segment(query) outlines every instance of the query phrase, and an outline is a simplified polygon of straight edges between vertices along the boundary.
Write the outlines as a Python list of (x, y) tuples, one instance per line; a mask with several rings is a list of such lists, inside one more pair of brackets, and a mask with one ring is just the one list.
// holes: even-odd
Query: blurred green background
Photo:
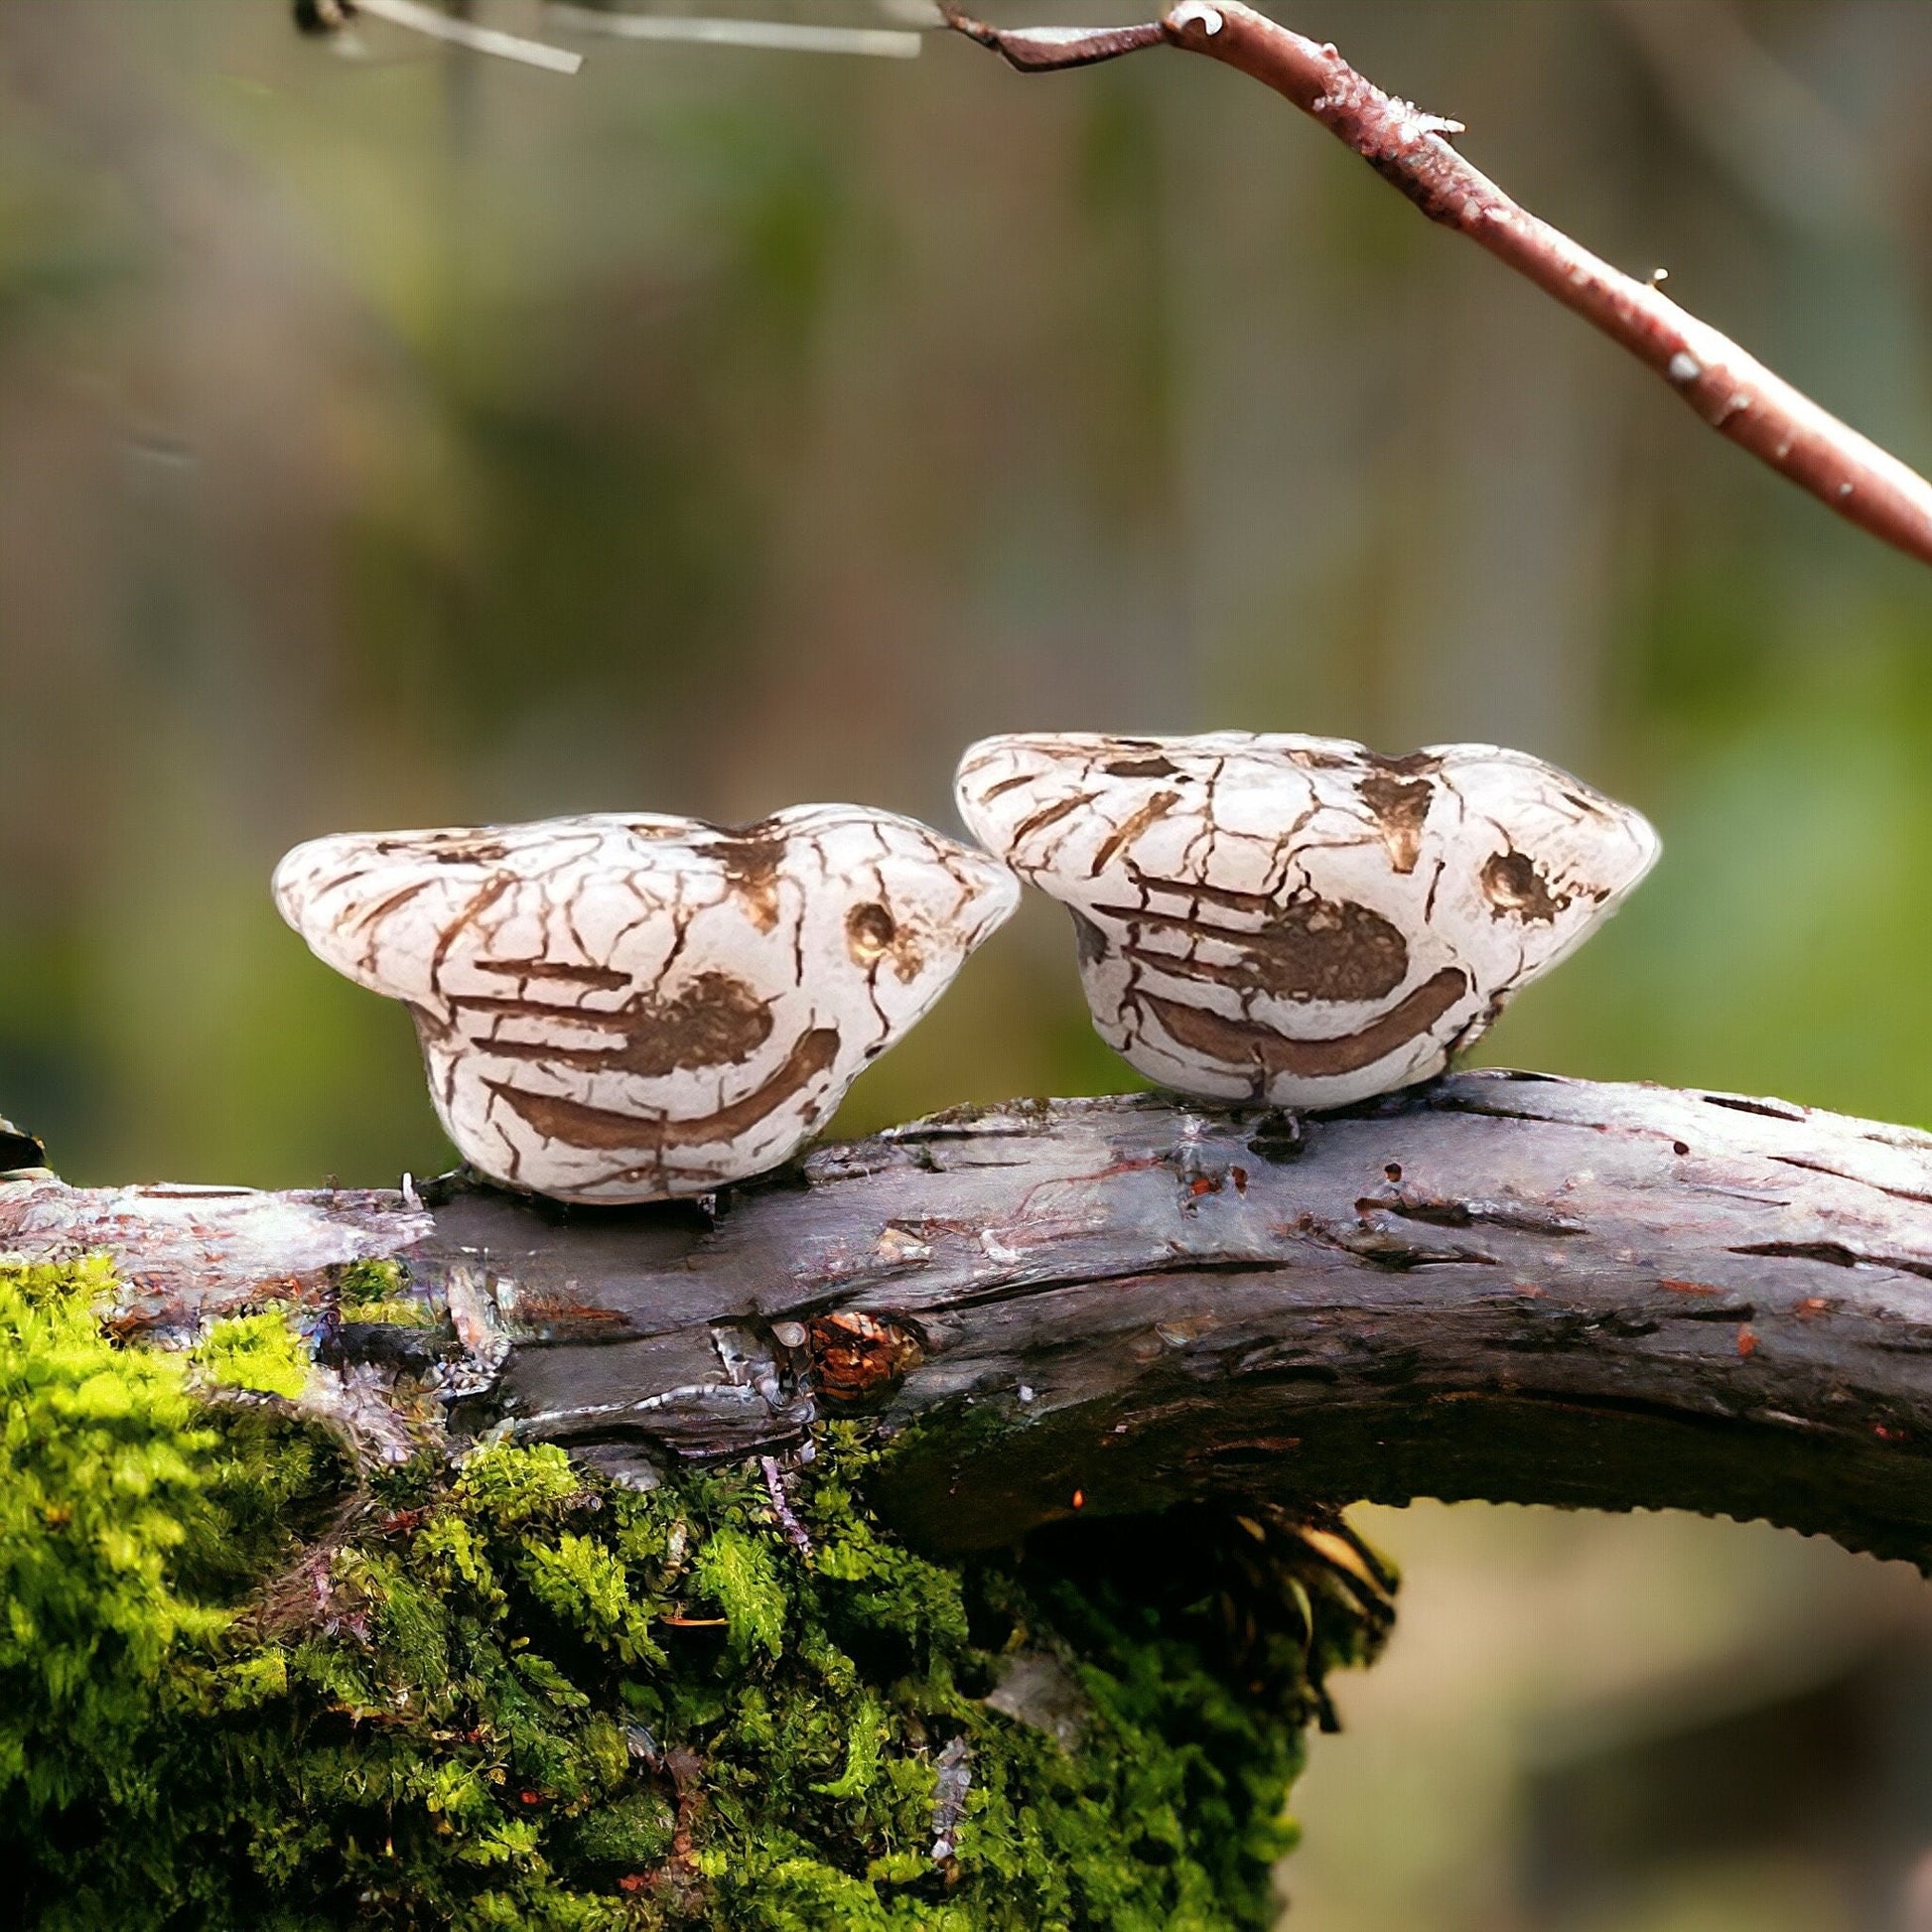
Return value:
[[(1341, 149), (1252, 82), (1165, 52), (1078, 74), (1026, 80), (956, 41), (897, 62), (573, 40), (531, 0), (483, 1), (477, 17), (586, 50), (571, 80), (438, 48), (373, 21), (337, 44), (298, 38), (280, 0), (0, 0), (0, 1110), (44, 1135), (73, 1179), (379, 1180), (445, 1164), (404, 1013), (337, 981), (275, 919), (264, 881), (281, 850), (314, 833), (625, 808), (744, 819), (798, 800), (856, 797), (947, 824), (955, 754), (987, 730), (1271, 728), (1353, 735), (1391, 752), (1466, 736), (1533, 749), (1647, 810), (1667, 853), (1628, 912), (1502, 1023), (1485, 1057), (1583, 1074), (1720, 1085), (1932, 1124), (1932, 575), (1838, 521), (1699, 427), (1653, 378), (1467, 244), (1434, 229)], [(1351, 1734), (1318, 1745), (1289, 1886), (1311, 1932), (1589, 1926), (1592, 1932), (1817, 1932), (1932, 1925), (1907, 1876), (1932, 1770), (1840, 1723), (1887, 1825), (1873, 1840), (1763, 1829), (1657, 1861), (1563, 1854), (1566, 1810), (1603, 1811), (1558, 1764), (1688, 1723), (1880, 1670), (1900, 1709), (1930, 1627), (1915, 1580), (1760, 1529), (1466, 1509), (1375, 1514), (1371, 1528), (1411, 1565), (1407, 1624), (1386, 1667), (1343, 1694)], [(1932, 468), (1932, 6), (1910, 0), (1310, 0), (1291, 16), (1392, 89), (1470, 123), (1463, 150), (1533, 207), (1671, 292), (1920, 468)], [(966, 1098), (1128, 1085), (1088, 1030), (1059, 916), (1035, 903), (976, 959), (932, 1018), (854, 1089), (852, 1130)], [(858, 0), (768, 16), (879, 22)]]

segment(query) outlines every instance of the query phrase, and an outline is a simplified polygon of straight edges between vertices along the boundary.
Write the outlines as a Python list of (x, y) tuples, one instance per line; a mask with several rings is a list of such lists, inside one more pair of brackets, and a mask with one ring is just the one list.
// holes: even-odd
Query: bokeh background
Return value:
[[(372, 21), (340, 43), (299, 39), (280, 0), (0, 0), (0, 1110), (44, 1134), (70, 1177), (380, 1181), (445, 1163), (403, 1014), (335, 980), (275, 920), (264, 879), (285, 846), (318, 832), (637, 807), (745, 819), (796, 800), (855, 797), (948, 823), (951, 763), (971, 737), (1019, 727), (1281, 728), (1358, 736), (1390, 752), (1466, 736), (1531, 748), (1645, 808), (1665, 833), (1665, 863), (1607, 934), (1511, 1012), (1484, 1055), (1582, 1074), (1726, 1086), (1932, 1123), (1932, 575), (1837, 521), (1703, 430), (1652, 378), (1464, 242), (1434, 230), (1351, 157), (1252, 82), (1174, 55), (1031, 80), (954, 41), (896, 62), (574, 41), (532, 0), (479, 0), (478, 18), (586, 49), (571, 80), (445, 50)], [(1283, 1874), (1302, 1932), (1886, 1932), (1931, 1926), (1932, 1620), (1917, 1577), (1758, 1527), (1420, 1505), (1363, 1521), (1408, 1567), (1405, 1622), (1386, 1665), (1342, 1690), (1345, 1735), (1318, 1741), (1301, 1804), (1309, 1841)], [(1470, 123), (1464, 149), (1536, 209), (1679, 297), (1920, 468), (1932, 468), (1932, 7), (1914, 0), (1307, 0), (1292, 16), (1391, 88)], [(1058, 916), (1033, 904), (849, 1102), (853, 1130), (960, 1099), (1127, 1085), (1087, 1029)], [(766, 16), (879, 23), (859, 0)]]

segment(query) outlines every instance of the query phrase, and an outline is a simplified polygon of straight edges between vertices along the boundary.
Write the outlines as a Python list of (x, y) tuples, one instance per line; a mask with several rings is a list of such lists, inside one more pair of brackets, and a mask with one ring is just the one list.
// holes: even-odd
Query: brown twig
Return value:
[(1160, 44), (1212, 57), (1267, 84), (1325, 126), (1436, 221), (1463, 233), (1589, 322), (1662, 376), (1708, 424), (1851, 521), (1922, 561), (1932, 562), (1932, 483), (1835, 417), (1657, 288), (1617, 270), (1515, 203), (1449, 144), (1461, 128), (1381, 91), (1349, 66), (1332, 45), (1315, 44), (1234, 0), (1182, 0), (1159, 22), (1113, 30), (996, 29), (946, 7), (947, 24), (1029, 72), (1083, 66)]

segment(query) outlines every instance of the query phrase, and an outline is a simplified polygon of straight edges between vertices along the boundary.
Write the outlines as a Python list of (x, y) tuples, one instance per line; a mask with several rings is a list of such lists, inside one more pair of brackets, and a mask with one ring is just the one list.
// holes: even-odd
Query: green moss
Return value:
[(353, 1311), (353, 1319), (368, 1318), (360, 1311), (366, 1307), (394, 1301), (403, 1296), (407, 1287), (407, 1274), (401, 1264), (392, 1260), (364, 1260), (345, 1265), (335, 1279), (339, 1306), (346, 1312)]
[(215, 1436), (199, 1425), (179, 1363), (163, 1356), (116, 1349), (98, 1327), (93, 1309), (112, 1286), (104, 1266), (89, 1262), (69, 1270), (0, 1269), (0, 1805), (18, 1812), (63, 1804), (101, 1780), (111, 1790), (139, 1777), (121, 1743), (144, 1717), (150, 1691), (182, 1640), (209, 1638), (222, 1619), (181, 1591), (170, 1568), (185, 1544), (213, 1527), (207, 1492)]
[(394, 1260), (365, 1260), (346, 1265), (338, 1272), (335, 1283), (337, 1304), (345, 1322), (433, 1328), (439, 1324), (439, 1317), (424, 1299), (410, 1295), (407, 1269)]
[[(411, 1466), (353, 1491), (333, 1448), (269, 1406), (197, 1411), (189, 1361), (111, 1344), (92, 1318), (105, 1274), (0, 1269), (0, 1919), (43, 1930), (396, 1927), (981, 1932), (1227, 1932), (1268, 1922), (1268, 1864), (1289, 1843), (1281, 1811), (1326, 1667), (1372, 1648), (1376, 1623), (1345, 1575), (1277, 1523), (1193, 1513), (1155, 1525), (1075, 1524), (1014, 1557), (938, 1565), (903, 1547), (872, 1517), (865, 1495), (885, 1450), (846, 1425), (822, 1431), (816, 1463), (790, 1480), (811, 1553), (788, 1542), (756, 1469), (693, 1470), (645, 1495), (589, 1478), (556, 1448), (483, 1447), (453, 1471)], [(222, 1343), (226, 1364), (288, 1360), (263, 1326)]]
[(422, 1302), (404, 1298), (398, 1300), (369, 1302), (355, 1305), (349, 1318), (356, 1323), (431, 1328), (440, 1325), (436, 1314)]
[(291, 1319), (291, 1311), (277, 1305), (259, 1311), (215, 1321), (192, 1356), (213, 1387), (280, 1396), (292, 1400), (301, 1394), (309, 1378), (310, 1358), (307, 1346)]

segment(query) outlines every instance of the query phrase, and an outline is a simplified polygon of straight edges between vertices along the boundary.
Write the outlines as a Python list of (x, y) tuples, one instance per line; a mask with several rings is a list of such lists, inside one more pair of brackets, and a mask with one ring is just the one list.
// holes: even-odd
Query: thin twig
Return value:
[(814, 1553), (814, 1546), (808, 1531), (791, 1506), (785, 1487), (781, 1465), (775, 1456), (765, 1455), (759, 1458), (759, 1467), (775, 1517), (787, 1540), (803, 1558), (810, 1559)]
[(1460, 128), (1384, 93), (1351, 68), (1332, 45), (1316, 44), (1234, 1), (1182, 0), (1159, 22), (1117, 29), (996, 29), (947, 7), (948, 25), (1030, 72), (1083, 66), (1160, 44), (1212, 57), (1266, 83), (1321, 123), (1437, 221), (1470, 237), (1650, 366), (1709, 424), (1843, 516), (1921, 561), (1932, 562), (1932, 483), (1838, 419), (1659, 290), (1617, 270), (1515, 203), (1449, 144)]
[(583, 56), (454, 18), (416, 0), (355, 0), (353, 12), (381, 19), (389, 24), (477, 52), (565, 74), (575, 74), (583, 65)]
[(923, 38), (916, 32), (725, 18), (708, 18), (601, 11), (558, 0), (549, 0), (546, 11), (558, 26), (572, 32), (597, 33), (623, 39), (896, 59), (917, 58)]

